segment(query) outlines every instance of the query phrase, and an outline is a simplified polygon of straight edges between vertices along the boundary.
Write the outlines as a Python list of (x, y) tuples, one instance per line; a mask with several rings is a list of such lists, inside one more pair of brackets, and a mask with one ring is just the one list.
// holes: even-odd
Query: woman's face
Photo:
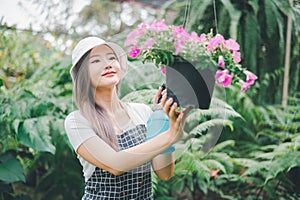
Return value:
[(111, 48), (110, 48), (106, 45), (101, 45), (92, 49), (89, 56), (89, 73), (91, 81), (91, 84), (96, 88), (111, 88), (116, 86), (119, 82), (121, 78), (121, 68), (116, 56), (112, 50)]

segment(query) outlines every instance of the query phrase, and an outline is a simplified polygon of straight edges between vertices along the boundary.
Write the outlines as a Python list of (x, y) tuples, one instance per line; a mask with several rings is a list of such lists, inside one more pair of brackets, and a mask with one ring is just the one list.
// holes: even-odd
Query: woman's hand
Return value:
[[(155, 109), (163, 109), (167, 116), (168, 116), (170, 124), (170, 127), (168, 131), (171, 137), (170, 141), (173, 143), (177, 142), (183, 135), (182, 126), (182, 120), (185, 112), (184, 111), (178, 112), (176, 110), (178, 106), (176, 102), (173, 103), (173, 99), (171, 98), (167, 99), (167, 92), (166, 90), (162, 90), (161, 86), (153, 100), (154, 105)], [(162, 96), (161, 100), (159, 104), (157, 103), (161, 96)]]

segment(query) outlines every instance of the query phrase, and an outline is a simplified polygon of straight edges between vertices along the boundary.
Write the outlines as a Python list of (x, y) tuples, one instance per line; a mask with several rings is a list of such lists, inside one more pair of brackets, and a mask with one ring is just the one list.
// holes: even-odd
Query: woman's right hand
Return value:
[(171, 98), (167, 99), (167, 93), (165, 92), (162, 97), (161, 102), (161, 104), (162, 108), (167, 115), (169, 119), (170, 127), (168, 131), (170, 135), (170, 140), (173, 144), (174, 143), (181, 139), (183, 135), (182, 122), (184, 120), (182, 120), (185, 113), (184, 111), (178, 112), (176, 111), (177, 107), (177, 103), (175, 101), (173, 104), (173, 99)]

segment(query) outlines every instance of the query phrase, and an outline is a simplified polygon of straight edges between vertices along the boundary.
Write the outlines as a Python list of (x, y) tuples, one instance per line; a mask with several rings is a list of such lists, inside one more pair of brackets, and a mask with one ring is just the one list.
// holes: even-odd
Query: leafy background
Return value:
[[(243, 64), (258, 75), (259, 79), (254, 88), (244, 93), (239, 92), (237, 88), (229, 88), (223, 91), (216, 89), (211, 108), (207, 110), (194, 110), (187, 119), (185, 138), (177, 145), (175, 176), (167, 182), (158, 180), (153, 174), (153, 188), (156, 199), (300, 199), (300, 111), (299, 12), (299, 1), (294, 1), (291, 7), (287, 1), (275, 0), (253, 0), (249, 1), (227, 0), (215, 0), (217, 22), (214, 16), (214, 1), (208, 0), (174, 1), (152, 1), (152, 5), (148, 5), (146, 1), (103, 1), (91, 0), (89, 4), (83, 8), (76, 22), (70, 27), (63, 26), (68, 17), (68, 8), (73, 1), (66, 1), (60, 4), (64, 9), (64, 15), (53, 15), (51, 11), (56, 8), (55, 1), (32, 1), (36, 7), (47, 13), (43, 29), (39, 32), (30, 29), (21, 31), (0, 21), (0, 161), (0, 199), (80, 199), (84, 184), (80, 165), (68, 141), (63, 126), (65, 116), (76, 108), (72, 99), (72, 83), (69, 75), (70, 61), (70, 51), (78, 39), (92, 32), (122, 45), (127, 33), (141, 22), (150, 22), (154, 19), (166, 18), (167, 22), (185, 26), (189, 31), (208, 32), (212, 29), (228, 38), (235, 38), (241, 45)], [(153, 65), (143, 65), (137, 62), (130, 62), (128, 72), (123, 81), (121, 96), (124, 101), (142, 102), (150, 105), (152, 97), (156, 89), (163, 81), (164, 77)], [(287, 18), (292, 15), (292, 35), (288, 106), (281, 106), (284, 73), (284, 58), (286, 38)], [(221, 137), (212, 137), (209, 130), (219, 130)], [(122, 17), (127, 13), (131, 17), (129, 21)]]

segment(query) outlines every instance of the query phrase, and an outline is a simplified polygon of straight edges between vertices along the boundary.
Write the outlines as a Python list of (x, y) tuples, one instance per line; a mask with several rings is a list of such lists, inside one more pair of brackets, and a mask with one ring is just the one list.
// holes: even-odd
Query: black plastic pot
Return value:
[(174, 62), (171, 66), (167, 66), (166, 71), (166, 84), (168, 95), (168, 97), (172, 97), (178, 103), (180, 107), (185, 108), (191, 107), (193, 108), (208, 109), (210, 105), (213, 93), (215, 82), (214, 76), (213, 72), (209, 69), (196, 69), (193, 64), (187, 61), (183, 60), (179, 60)]

